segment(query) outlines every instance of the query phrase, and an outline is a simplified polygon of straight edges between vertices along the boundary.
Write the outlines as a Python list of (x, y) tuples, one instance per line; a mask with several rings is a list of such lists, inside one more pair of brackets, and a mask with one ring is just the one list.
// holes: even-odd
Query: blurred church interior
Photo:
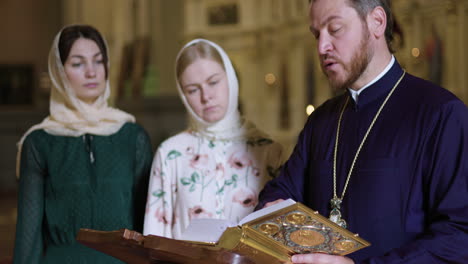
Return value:
[[(202, 37), (215, 41), (225, 49), (234, 63), (240, 82), (241, 111), (248, 118), (291, 151), (308, 115), (318, 106), (333, 95), (320, 69), (315, 50), (315, 41), (308, 28), (308, 0), (43, 0), (0, 0), (0, 108), (0, 144), (1, 148), (0, 173), (0, 260), (12, 255), (16, 214), (16, 194), (17, 182), (15, 176), (16, 143), (27, 129), (47, 116), (50, 85), (47, 70), (47, 57), (54, 35), (66, 24), (79, 23), (91, 24), (100, 30), (107, 39), (110, 50), (110, 75), (112, 91), (111, 103), (135, 115), (151, 136), (154, 151), (161, 141), (185, 128), (186, 124), (185, 110), (177, 94), (174, 79), (174, 61), (177, 53), (184, 43), (196, 37)], [(468, 0), (392, 0), (392, 8), (397, 19), (399, 31), (394, 44), (396, 58), (411, 73), (440, 84), (468, 104)]]

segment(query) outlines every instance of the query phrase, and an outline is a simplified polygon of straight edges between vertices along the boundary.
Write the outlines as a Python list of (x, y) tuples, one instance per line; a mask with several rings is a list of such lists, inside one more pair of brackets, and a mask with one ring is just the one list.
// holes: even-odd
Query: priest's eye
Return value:
[(343, 27), (331, 27), (330, 30), (331, 33), (334, 34), (338, 33), (342, 28)]
[(343, 29), (344, 25), (342, 24), (336, 24), (334, 23), (329, 25), (328, 30), (331, 34), (335, 34), (339, 32)]

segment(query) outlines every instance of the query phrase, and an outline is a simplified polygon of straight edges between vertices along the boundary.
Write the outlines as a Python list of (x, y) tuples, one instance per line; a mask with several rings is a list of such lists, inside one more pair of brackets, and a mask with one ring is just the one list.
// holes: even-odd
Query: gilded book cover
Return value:
[(324, 253), (338, 255), (345, 255), (361, 249), (371, 244), (357, 235), (337, 225), (330, 220), (300, 203), (293, 204), (255, 219), (237, 227), (228, 228), (221, 237), (218, 244), (219, 246), (233, 250), (242, 254), (255, 255), (255, 252), (261, 252), (266, 253), (280, 260), (287, 262), (292, 254), (319, 253)]

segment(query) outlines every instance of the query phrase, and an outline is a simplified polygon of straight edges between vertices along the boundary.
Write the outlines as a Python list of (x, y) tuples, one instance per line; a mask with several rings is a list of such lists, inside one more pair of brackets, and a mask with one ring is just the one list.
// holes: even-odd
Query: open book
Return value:
[(194, 241), (213, 243), (218, 242), (220, 238), (226, 229), (230, 227), (241, 226), (244, 224), (287, 207), (296, 203), (293, 199), (288, 199), (273, 205), (254, 212), (248, 215), (242, 219), (237, 223), (228, 220), (220, 219), (211, 219), (207, 218), (199, 219), (193, 219), (182, 235), (181, 240)]
[(212, 243), (228, 248), (235, 247), (235, 243), (247, 245), (258, 250), (267, 251), (277, 255), (289, 256), (293, 254), (319, 252), (338, 255), (345, 255), (370, 245), (367, 241), (330, 221), (330, 220), (300, 203), (289, 199), (249, 214), (238, 223), (233, 223), (227, 220), (213, 219), (194, 219), (182, 235), (182, 240)]
[(183, 240), (172, 239), (153, 235), (144, 236), (137, 232), (129, 230), (105, 231), (82, 229), (78, 232), (77, 240), (83, 244), (131, 264), (167, 263), (220, 264), (230, 264), (234, 263), (245, 264), (261, 263), (278, 264), (290, 263), (290, 256), (300, 253), (319, 252), (340, 255), (345, 255), (370, 245), (368, 242), (301, 204), (291, 200), (287, 200), (250, 214), (238, 223), (230, 223), (224, 220), (208, 219), (193, 220), (186, 232)]

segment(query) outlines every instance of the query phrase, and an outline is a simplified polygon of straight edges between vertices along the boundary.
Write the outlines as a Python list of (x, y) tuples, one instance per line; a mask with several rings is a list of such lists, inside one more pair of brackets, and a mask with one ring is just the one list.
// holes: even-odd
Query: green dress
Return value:
[(18, 212), (14, 258), (14, 263), (28, 264), (41, 263), (124, 263), (116, 259), (79, 244), (75, 239), (80, 228), (86, 228), (109, 231), (124, 228), (142, 231), (148, 180), (152, 157), (152, 152), (149, 137), (141, 126), (127, 122), (117, 133), (107, 136), (100, 136), (87, 134), (79, 137), (55, 136), (47, 133), (43, 130), (37, 130), (28, 135), (23, 145), (21, 159), (21, 173), (19, 181)]

